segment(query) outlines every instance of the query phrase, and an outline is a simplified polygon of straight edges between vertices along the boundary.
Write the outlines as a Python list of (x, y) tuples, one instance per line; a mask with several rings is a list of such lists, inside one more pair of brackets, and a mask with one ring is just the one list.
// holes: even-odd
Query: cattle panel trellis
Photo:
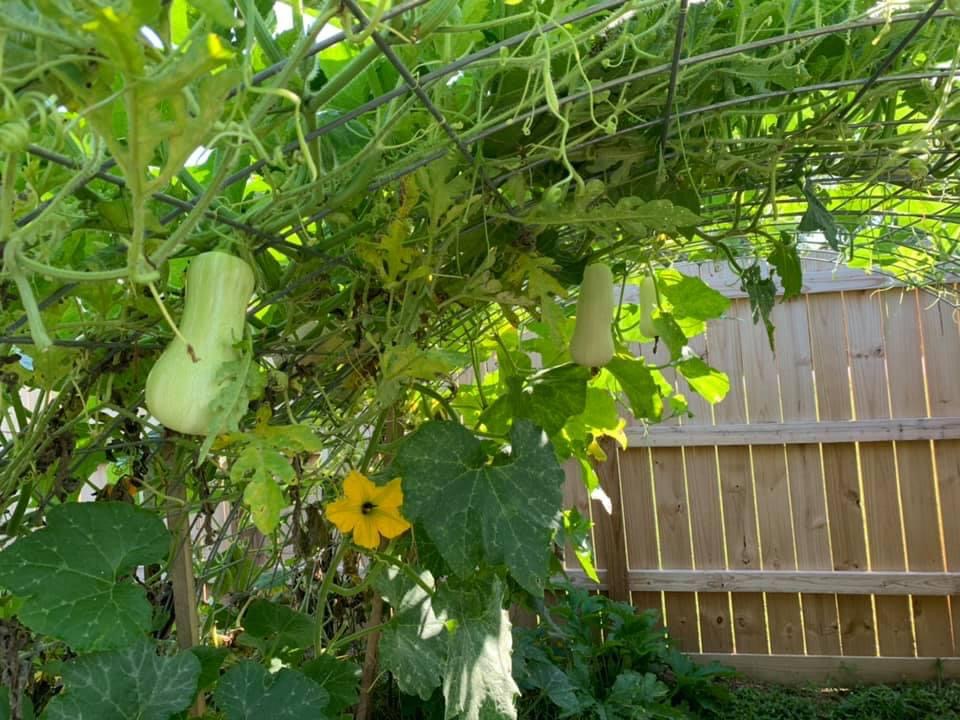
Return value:
[[(808, 261), (804, 296), (775, 307), (776, 354), (770, 350), (763, 326), (752, 323), (749, 305), (724, 273), (705, 266), (693, 271), (732, 299), (727, 318), (713, 322), (695, 350), (731, 377), (731, 393), (712, 409), (684, 386), (683, 378), (669, 377), (689, 399), (694, 417), (650, 427), (628, 426), (629, 448), (623, 452), (608, 445), (608, 461), (597, 468), (602, 487), (610, 497), (612, 513), (587, 499), (576, 467), (568, 465), (567, 501), (592, 516), (601, 587), (613, 597), (660, 609), (680, 648), (704, 660), (719, 660), (759, 679), (835, 681), (904, 680), (960, 675), (960, 328), (954, 309), (922, 292), (901, 287), (877, 292), (881, 278), (840, 269), (835, 275)], [(567, 562), (573, 579), (590, 585), (571, 556)]]

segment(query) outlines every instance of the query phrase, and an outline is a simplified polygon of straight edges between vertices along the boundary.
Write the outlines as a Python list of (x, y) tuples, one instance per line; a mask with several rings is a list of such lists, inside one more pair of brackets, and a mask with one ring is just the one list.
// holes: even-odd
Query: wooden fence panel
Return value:
[[(822, 445), (821, 450), (828, 507), (828, 514), (834, 570), (867, 570), (868, 564), (856, 450), (854, 445)], [(845, 325), (842, 321), (842, 298), (839, 293), (808, 297), (819, 419), (848, 420), (853, 418), (848, 371), (848, 355)], [(846, 655), (869, 656), (877, 653), (873, 613), (870, 597), (841, 596), (837, 598), (839, 612), (842, 654)]]
[[(859, 457), (869, 554), (868, 570), (905, 570), (904, 546), (893, 442), (858, 443)], [(890, 416), (880, 299), (872, 295), (847, 293), (844, 298), (854, 412), (857, 419), (886, 418)], [(895, 656), (910, 656), (915, 654), (911, 614), (908, 597), (881, 596), (873, 598), (880, 655)]]
[[(945, 567), (940, 535), (941, 521), (938, 509), (937, 494), (930, 442), (926, 441), (896, 442), (896, 451), (908, 570), (914, 571), (944, 571)], [(917, 360), (917, 353), (922, 350), (917, 293), (887, 292), (880, 297), (883, 308), (883, 336), (885, 347), (892, 416), (921, 417), (928, 414), (922, 365)], [(917, 656), (948, 656), (954, 654), (953, 634), (945, 631), (950, 625), (950, 615), (947, 597), (914, 595), (912, 605)]]
[[(754, 487), (751, 468), (749, 447), (744, 446), (717, 447), (718, 466), (722, 495), (722, 508), (729, 566), (743, 570), (761, 570)], [(739, 323), (736, 319), (736, 303), (742, 301), (734, 301), (729, 319), (713, 323), (708, 332), (709, 360), (714, 366), (723, 368), (730, 378), (731, 390), (726, 399), (713, 408), (716, 424), (746, 422), (746, 398), (743, 391), (743, 367)], [(763, 598), (762, 593), (745, 593), (733, 595), (734, 621), (734, 634), (737, 652), (766, 653), (768, 648)]]
[[(810, 570), (833, 570), (825, 493), (819, 446), (814, 444), (792, 444), (785, 447), (793, 519), (794, 539), (798, 568)], [(773, 312), (782, 413), (785, 422), (816, 420), (816, 399), (813, 378), (813, 363), (809, 332), (808, 309), (805, 300), (801, 298), (775, 307)], [(836, 594), (809, 593), (801, 596), (805, 651), (811, 654), (840, 655), (839, 626)]]
[[(663, 568), (693, 568), (693, 562), (690, 537), (689, 511), (684, 477), (683, 452), (680, 448), (660, 448), (651, 450), (656, 503), (657, 520), (660, 536), (660, 550)], [(665, 592), (664, 597), (665, 621), (680, 649), (687, 651), (698, 651), (700, 647), (697, 615), (696, 596), (689, 592)]]
[[(721, 488), (717, 471), (717, 459), (715, 447), (685, 447), (682, 453), (690, 498), (691, 528), (694, 562), (698, 569), (727, 569), (726, 547), (721, 499)], [(731, 598), (728, 592), (699, 592), (697, 596), (698, 618), (701, 642), (703, 652), (733, 652), (734, 630), (731, 618)], [(679, 389), (687, 397), (692, 417), (683, 420), (682, 427), (689, 429), (712, 427), (713, 413), (711, 406), (682, 382)], [(709, 355), (706, 338), (702, 336), (692, 340), (691, 350), (701, 355)]]
[[(613, 512), (587, 499), (576, 468), (570, 469), (567, 499), (593, 516), (598, 565), (606, 591), (642, 607), (662, 607), (666, 623), (681, 648), (703, 661), (726, 658), (751, 673), (764, 673), (764, 657), (796, 670), (797, 678), (818, 679), (848, 666), (876, 680), (933, 676), (933, 658), (944, 658), (947, 676), (960, 676), (960, 437), (960, 325), (951, 307), (929, 303), (929, 296), (901, 288), (879, 293), (847, 272), (832, 293), (826, 269), (810, 294), (774, 308), (776, 353), (771, 352), (763, 325), (753, 323), (748, 301), (735, 291), (727, 274), (700, 267), (700, 276), (733, 299), (726, 318), (710, 323), (707, 333), (691, 342), (691, 349), (731, 378), (731, 393), (714, 408), (692, 393), (683, 378), (668, 373), (667, 380), (688, 397), (692, 415), (646, 430), (631, 419), (627, 432), (631, 447), (624, 451), (605, 443), (609, 461), (597, 469)], [(666, 361), (666, 348), (646, 345), (636, 350), (653, 364)], [(568, 552), (566, 566), (577, 566)]]
[[(930, 416), (960, 416), (960, 331), (955, 311), (946, 305), (930, 303), (929, 298), (921, 298), (921, 327), (926, 374), (927, 400)], [(949, 571), (960, 571), (960, 440), (938, 440), (934, 445), (936, 476), (938, 483), (941, 531), (946, 555), (946, 566)], [(953, 625), (953, 639), (960, 652), (960, 596), (952, 596), (950, 600)], [(928, 508), (932, 520), (934, 511)]]
[[(792, 525), (789, 483), (784, 446), (754, 446), (750, 451), (755, 487), (762, 569), (788, 570), (797, 568)], [(754, 323), (749, 302), (737, 301), (733, 315), (739, 322), (748, 421), (752, 423), (778, 423), (782, 420), (776, 363), (763, 323)], [(803, 654), (803, 641), (799, 594), (765, 593), (770, 648), (772, 653)]]

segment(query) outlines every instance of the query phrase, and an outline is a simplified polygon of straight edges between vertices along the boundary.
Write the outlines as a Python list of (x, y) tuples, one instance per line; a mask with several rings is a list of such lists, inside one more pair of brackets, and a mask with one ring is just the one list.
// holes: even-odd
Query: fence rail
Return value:
[[(681, 377), (668, 377), (690, 399), (693, 418), (646, 427), (635, 423), (627, 429), (628, 450), (606, 445), (608, 461), (596, 468), (611, 511), (587, 498), (576, 466), (568, 465), (567, 501), (592, 517), (601, 590), (642, 607), (659, 607), (680, 647), (704, 662), (718, 658), (758, 678), (894, 680), (960, 676), (960, 327), (952, 306), (902, 286), (878, 292), (888, 282), (846, 270), (830, 274), (808, 263), (805, 295), (774, 309), (776, 355), (771, 351), (763, 327), (752, 323), (749, 305), (733, 287), (729, 275), (706, 267), (692, 270), (733, 299), (727, 318), (711, 323), (695, 350), (730, 376), (732, 389), (727, 399), (712, 408), (695, 397)], [(591, 585), (570, 556), (568, 563), (573, 581)], [(665, 361), (664, 350), (636, 349), (655, 363)]]

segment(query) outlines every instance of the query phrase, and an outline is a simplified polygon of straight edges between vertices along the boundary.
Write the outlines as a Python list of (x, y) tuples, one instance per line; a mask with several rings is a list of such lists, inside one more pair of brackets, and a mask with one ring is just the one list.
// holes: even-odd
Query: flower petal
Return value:
[(326, 507), (325, 513), (328, 519), (343, 533), (347, 533), (352, 532), (358, 521), (363, 517), (361, 506), (348, 498), (344, 497), (330, 503)]
[(374, 522), (369, 514), (361, 516), (354, 529), (353, 539), (356, 544), (372, 549), (376, 549), (379, 545), (380, 541), (380, 535)]
[(385, 485), (376, 488), (376, 494), (373, 502), (379, 507), (398, 508), (403, 502), (403, 496), (400, 478), (395, 478)]
[(394, 538), (410, 529), (410, 523), (400, 515), (399, 510), (380, 507), (369, 514), (373, 517), (377, 528), (381, 534), (388, 538)]
[(351, 470), (345, 478), (343, 487), (345, 495), (355, 502), (358, 506), (366, 502), (374, 499), (377, 488), (367, 477), (355, 470)]

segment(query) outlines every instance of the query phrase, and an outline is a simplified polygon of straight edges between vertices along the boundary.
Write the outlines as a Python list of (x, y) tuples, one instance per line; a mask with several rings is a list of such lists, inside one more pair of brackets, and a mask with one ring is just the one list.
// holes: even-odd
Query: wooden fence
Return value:
[[(670, 378), (689, 399), (695, 418), (652, 427), (630, 426), (626, 452), (607, 447), (609, 460), (596, 469), (613, 506), (611, 514), (587, 498), (576, 467), (568, 467), (567, 502), (592, 515), (601, 587), (612, 596), (659, 609), (680, 647), (704, 660), (717, 659), (759, 679), (851, 682), (960, 676), (960, 328), (953, 308), (924, 294), (900, 288), (877, 292), (883, 279), (846, 270), (833, 274), (810, 266), (804, 296), (775, 308), (776, 355), (770, 350), (763, 327), (752, 323), (748, 304), (726, 274), (698, 270), (704, 279), (733, 299), (727, 318), (712, 323), (696, 350), (732, 379), (730, 396), (712, 408), (687, 389), (682, 378)], [(591, 584), (568, 557), (571, 576)]]

